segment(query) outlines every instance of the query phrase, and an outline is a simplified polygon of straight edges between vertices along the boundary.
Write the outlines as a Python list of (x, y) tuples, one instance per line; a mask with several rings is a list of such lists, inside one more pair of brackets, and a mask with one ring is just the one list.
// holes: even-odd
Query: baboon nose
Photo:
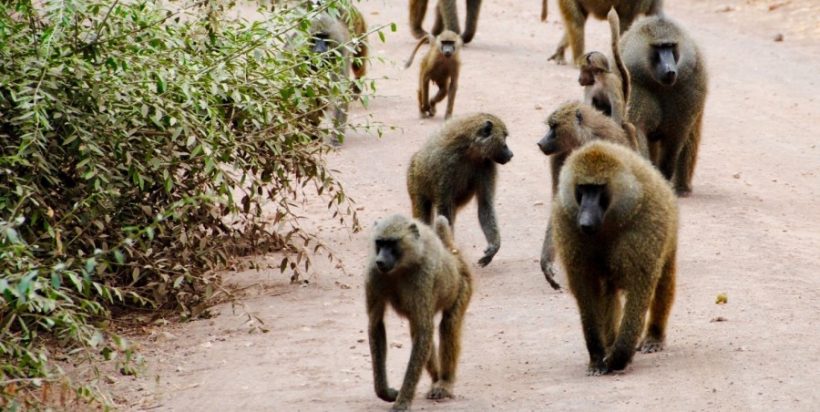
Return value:
[(387, 264), (383, 261), (376, 261), (376, 265), (379, 271), (384, 273), (385, 272), (387, 271)]
[(677, 72), (673, 70), (668, 70), (664, 75), (664, 79), (663, 79), (665, 83), (670, 85), (675, 84)]
[(598, 226), (594, 224), (588, 223), (581, 223), (579, 226), (582, 232), (583, 233), (587, 235), (591, 235), (597, 232), (598, 230)]

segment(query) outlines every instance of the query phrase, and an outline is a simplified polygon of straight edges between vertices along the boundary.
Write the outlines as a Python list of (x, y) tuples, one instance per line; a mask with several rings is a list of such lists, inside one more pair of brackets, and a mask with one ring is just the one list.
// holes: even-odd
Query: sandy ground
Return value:
[[(513, 160), (501, 168), (496, 204), (504, 242), (489, 268), (474, 267), (475, 293), (467, 316), (455, 399), (440, 403), (423, 399), (430, 378), (423, 376), (414, 405), (416, 410), (636, 410), (820, 410), (820, 155), (817, 128), (820, 118), (820, 3), (815, 0), (668, 0), (667, 12), (687, 27), (704, 51), (710, 73), (710, 90), (693, 196), (681, 201), (677, 299), (672, 312), (666, 350), (658, 354), (638, 355), (624, 373), (601, 377), (585, 376), (587, 356), (573, 296), (549, 289), (537, 264), (550, 204), (548, 162), (534, 144), (546, 130), (542, 120), (561, 102), (581, 96), (576, 70), (546, 62), (563, 30), (554, 1), (548, 24), (539, 23), (537, 2), (497, 0), (485, 2), (476, 38), (465, 50), (455, 114), (480, 111), (494, 112), (508, 123)], [(326, 218), (323, 201), (307, 205), (307, 219), (321, 229), (321, 237), (345, 263), (341, 268), (318, 257), (305, 286), (290, 285), (277, 271), (225, 273), (227, 284), (249, 286), (243, 307), (219, 306), (213, 319), (153, 328), (150, 334), (136, 338), (148, 362), (148, 370), (139, 378), (119, 377), (112, 389), (125, 410), (275, 410), (279, 411), (384, 410), (390, 406), (373, 394), (361, 274), (367, 248), (368, 230), (355, 234)], [(407, 30), (405, 1), (367, 1), (360, 6), (372, 26), (397, 21), (399, 30), (382, 43), (372, 36), (373, 54), (385, 60), (373, 64), (369, 75), (378, 81), (378, 94), (368, 109), (354, 107), (353, 121), (375, 121), (387, 125), (384, 138), (354, 133), (330, 161), (358, 205), (360, 219), (367, 226), (381, 216), (410, 210), (404, 182), (408, 158), (443, 122), (441, 117), (420, 121), (415, 104), (417, 65), (408, 71), (399, 68), (414, 44)], [(407, 324), (391, 313), (388, 319), (388, 370), (392, 386), (399, 386), (411, 347)], [(456, 240), (471, 262), (477, 261), (485, 245), (472, 204), (462, 211), (456, 227)], [(587, 50), (607, 50), (607, 27), (603, 21), (587, 23)], [(263, 333), (247, 323), (248, 313), (259, 318), (270, 332)], [(714, 304), (718, 293), (728, 294), (728, 305)], [(784, 42), (772, 40), (780, 32)]]

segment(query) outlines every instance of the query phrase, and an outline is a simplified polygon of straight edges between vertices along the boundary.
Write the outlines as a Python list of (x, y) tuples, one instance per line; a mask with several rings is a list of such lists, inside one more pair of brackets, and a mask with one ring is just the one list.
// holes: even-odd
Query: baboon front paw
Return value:
[(588, 367), (587, 372), (587, 376), (600, 376), (609, 373), (609, 370), (603, 362), (599, 362), (594, 364), (591, 363)]
[(646, 337), (643, 342), (639, 345), (638, 350), (643, 353), (653, 353), (662, 351), (664, 348), (664, 341), (656, 338)]
[(552, 263), (547, 263), (542, 266), (542, 270), (546, 280), (554, 290), (561, 290), (561, 285), (554, 279), (557, 275), (556, 271)]
[(482, 258), (480, 258), (478, 262), (479, 266), (484, 267), (488, 265), (492, 260), (497, 252), (498, 252), (499, 248), (498, 246), (490, 245), (484, 250), (484, 254)]
[(388, 410), (391, 412), (409, 411), (410, 407), (409, 403), (404, 402), (402, 403), (396, 403)]
[(453, 394), (449, 390), (444, 387), (440, 386), (434, 386), (427, 394), (427, 399), (433, 399), (438, 400), (448, 398), (453, 398)]
[(393, 402), (397, 399), (398, 395), (398, 391), (392, 388), (388, 388), (383, 392), (377, 393), (377, 396), (381, 399), (388, 402)]
[(565, 65), (566, 63), (565, 56), (564, 58), (563, 52), (559, 53), (560, 52), (555, 52), (553, 55), (548, 58), (548, 61), (554, 61), (556, 64), (561, 65)]

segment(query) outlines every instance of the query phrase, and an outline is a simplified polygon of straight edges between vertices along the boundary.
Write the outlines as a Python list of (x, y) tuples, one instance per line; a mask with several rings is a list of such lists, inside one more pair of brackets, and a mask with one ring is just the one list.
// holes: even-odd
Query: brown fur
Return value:
[(620, 36), (619, 31), (620, 23), (616, 12), (613, 8), (608, 15), (611, 32), (611, 39), (613, 58), (618, 69), (617, 73), (611, 71), (609, 59), (601, 53), (592, 51), (582, 57), (579, 79), (579, 83), (585, 87), (584, 102), (613, 118), (618, 125), (626, 121), (626, 105), (629, 95), (629, 81), (630, 77), (621, 57), (619, 47)]
[(548, 59), (564, 65), (565, 61), (564, 55), (566, 48), (571, 44), (573, 56), (573, 63), (580, 66), (582, 62), (581, 58), (584, 52), (584, 27), (587, 17), (591, 15), (598, 19), (605, 19), (610, 8), (614, 8), (620, 18), (620, 33), (625, 32), (639, 14), (653, 15), (662, 13), (662, 0), (558, 0), (565, 27), (565, 32), (557, 47), (555, 53)]
[[(457, 10), (456, 0), (438, 0), (436, 8), (437, 13), (435, 23), (432, 32), (433, 35), (437, 35), (445, 30), (449, 30), (461, 35), (464, 43), (469, 43), (475, 35), (481, 4), (481, 0), (466, 0), (466, 6), (467, 10), (465, 31), (461, 34)], [(421, 28), (426, 13), (428, 0), (410, 0), (409, 5), (409, 16), (411, 32), (416, 39), (421, 39), (429, 34)]]
[[(453, 245), (451, 229), (445, 217), (439, 217), (435, 223), (435, 231), (421, 221), (395, 215), (377, 223), (371, 244), (377, 250), (371, 255), (366, 271), (366, 298), (369, 323), (369, 336), (375, 391), (378, 397), (389, 402), (395, 402), (391, 410), (407, 410), (411, 405), (423, 366), (427, 368), (434, 384), (426, 396), (432, 400), (453, 396), (453, 388), (460, 348), (462, 322), (472, 293), (472, 278), (468, 266)], [(384, 315), (388, 303), (401, 316), (408, 319), (413, 342), (409, 361), (401, 389), (397, 391), (388, 385), (385, 364), (387, 349)], [(378, 245), (397, 248), (399, 258), (390, 267), (380, 268), (379, 261), (385, 248)], [(439, 351), (437, 355), (433, 338), (435, 328), (434, 315), (442, 313), (439, 329)]]
[(414, 217), (429, 224), (433, 221), (434, 213), (447, 217), (450, 224), (454, 224), (457, 211), (473, 198), (477, 198), (479, 222), (488, 244), (483, 256), (478, 262), (481, 267), (489, 264), (500, 247), (500, 237), (494, 207), (494, 198), (497, 169), (496, 164), (505, 164), (514, 156), (506, 144), (508, 132), (505, 124), (495, 115), (479, 113), (448, 120), (442, 129), (428, 140), (424, 147), (412, 156), (407, 174), (407, 185)]
[[(449, 119), (452, 115), (455, 97), (457, 91), (460, 68), (460, 52), (462, 45), (462, 41), (459, 35), (451, 31), (445, 31), (435, 37), (435, 44), (431, 46), (420, 65), (419, 86), (417, 92), (419, 109), (422, 117), (435, 117), (435, 105), (448, 96), (447, 108), (445, 114), (445, 119)], [(420, 40), (406, 63), (404, 68), (409, 68), (417, 51), (423, 44), (431, 42), (431, 35)], [(438, 87), (436, 96), (430, 97), (429, 88), (430, 82), (434, 82)], [(445, 46), (450, 50), (445, 53)]]
[[(637, 129), (640, 142), (648, 142), (650, 157), (666, 178), (672, 181), (678, 196), (686, 196), (691, 193), (693, 176), (701, 134), (701, 126), (707, 92), (707, 71), (697, 45), (679, 25), (665, 18), (654, 17), (640, 20), (620, 41), (625, 63), (631, 75), (631, 94), (627, 116)], [(673, 56), (669, 58), (671, 65), (660, 63), (659, 56), (671, 47), (674, 51)], [(676, 73), (671, 84), (665, 82), (664, 73), (668, 74), (670, 66)]]
[[(323, 53), (330, 59), (336, 58), (336, 54), (331, 53), (330, 50), (335, 50), (344, 61), (339, 66), (339, 71), (332, 73), (334, 82), (340, 82), (349, 79), (351, 64), (351, 55), (347, 48), (342, 46), (350, 41), (350, 33), (346, 23), (326, 12), (321, 12), (312, 19), (310, 31), (312, 39), (314, 52)], [(344, 101), (340, 103), (332, 101), (324, 111), (331, 113), (335, 134), (331, 142), (336, 144), (341, 142), (347, 123), (348, 102)], [(310, 120), (317, 126), (321, 121), (322, 112), (318, 112)], [(323, 41), (328, 51), (323, 51), (317, 49), (317, 41)]]
[[(537, 143), (543, 153), (550, 156), (553, 200), (557, 192), (559, 175), (566, 159), (573, 151), (594, 140), (604, 140), (616, 143), (635, 149), (637, 145), (635, 140), (634, 129), (626, 129), (618, 125), (610, 118), (588, 105), (578, 102), (570, 102), (562, 105), (551, 114), (547, 120), (550, 131)], [(547, 227), (542, 248), (540, 263), (543, 274), (550, 285), (555, 289), (560, 289), (559, 284), (555, 281), (556, 273), (554, 264), (555, 254), (552, 235), (552, 222), (550, 221)]]
[[(640, 351), (647, 353), (663, 350), (668, 315), (674, 299), (678, 217), (676, 199), (669, 185), (651, 164), (633, 151), (616, 144), (601, 141), (589, 144), (570, 155), (560, 175), (558, 198), (552, 208), (552, 220), (555, 225), (554, 235), (559, 257), (567, 271), (569, 286), (577, 301), (590, 360), (587, 374), (596, 375), (624, 369), (631, 360), (638, 344)], [(580, 193), (590, 193), (590, 187), (603, 189), (606, 199), (605, 203), (595, 203), (592, 207)], [(602, 215), (595, 229), (581, 230), (592, 221), (586, 218), (598, 208)], [(639, 343), (644, 330), (647, 311), (649, 318), (645, 339)], [(625, 291), (625, 304), (622, 310), (620, 298)]]
[(369, 49), (366, 35), (368, 30), (366, 21), (360, 11), (351, 4), (351, 11), (350, 16), (346, 18), (351, 32), (354, 37), (361, 37), (362, 39), (357, 45), (354, 51), (351, 65), (353, 74), (356, 79), (360, 79), (366, 75), (366, 65)]

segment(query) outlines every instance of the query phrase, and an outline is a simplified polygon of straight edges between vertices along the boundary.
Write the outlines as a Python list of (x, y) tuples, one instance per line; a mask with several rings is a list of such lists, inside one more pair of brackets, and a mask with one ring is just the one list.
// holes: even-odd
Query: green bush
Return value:
[[(329, 131), (311, 124), (309, 116), (333, 99), (353, 100), (350, 84), (333, 83), (330, 74), (342, 60), (317, 58), (307, 47), (309, 20), (316, 10), (278, 9), (253, 22), (227, 21), (218, 15), (219, 4), (213, 1), (163, 10), (159, 1), (70, 0), (65, 2), (12, 0), (0, 4), (0, 326), (0, 388), (54, 378), (53, 352), (112, 356), (128, 351), (126, 343), (100, 326), (114, 313), (132, 308), (175, 308), (185, 316), (196, 316), (219, 286), (218, 271), (240, 255), (285, 251), (279, 269), (296, 277), (310, 266), (309, 256), (321, 247), (313, 236), (300, 228), (296, 213), (303, 198), (317, 194), (325, 198), (334, 217), (358, 227), (347, 197), (323, 161), (329, 147), (310, 137), (323, 136)], [(330, 1), (322, 6), (337, 14), (349, 5), (344, 1)]]

